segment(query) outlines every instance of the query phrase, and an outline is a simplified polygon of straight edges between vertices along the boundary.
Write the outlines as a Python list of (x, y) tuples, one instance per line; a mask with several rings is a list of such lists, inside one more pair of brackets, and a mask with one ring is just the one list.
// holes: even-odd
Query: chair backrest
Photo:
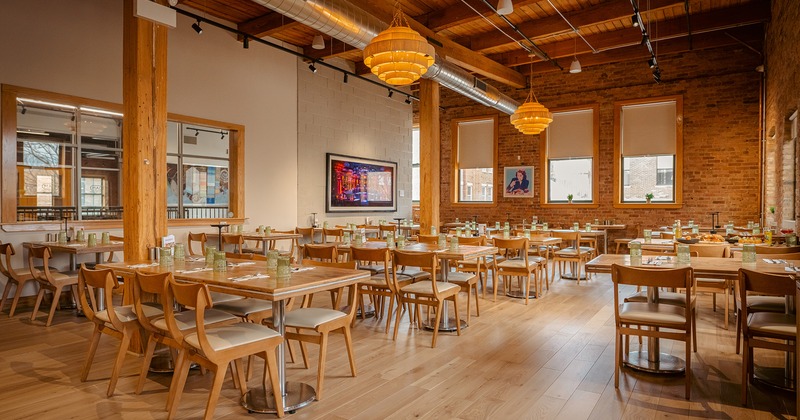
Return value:
[[(205, 255), (205, 247), (207, 240), (207, 235), (204, 233), (193, 233), (189, 232), (187, 239), (187, 247), (190, 255)], [(199, 242), (200, 246), (199, 252), (195, 252), (193, 248), (193, 242)]]
[(305, 266), (312, 266), (327, 267), (349, 269), (357, 269), (356, 261), (337, 262), (321, 261), (309, 259), (303, 259), (301, 263)]
[(419, 243), (437, 243), (438, 241), (438, 235), (428, 235), (420, 234), (416, 236)]
[[(52, 252), (48, 246), (31, 246), (28, 253), (28, 264), (32, 277), (38, 281), (42, 282), (53, 283), (49, 265), (49, 261), (52, 256)], [(41, 260), (41, 264), (36, 264), (36, 259)], [(35, 268), (41, 265), (41, 269)]]
[(616, 289), (619, 284), (652, 287), (678, 288), (693, 289), (693, 269), (690, 267), (685, 267), (672, 269), (629, 267), (616, 264), (612, 264), (611, 275)]
[(405, 266), (418, 267), (425, 267), (425, 271), (430, 270), (433, 294), (439, 299), (439, 295), (436, 277), (437, 277), (438, 257), (435, 252), (426, 252), (420, 253), (403, 251), (394, 249), (392, 256), (392, 279), (394, 290), (398, 291), (400, 287), (397, 275), (400, 270)]
[(343, 228), (323, 228), (323, 243), (329, 242), (329, 237), (334, 237), (333, 242), (338, 242), (342, 241), (343, 234), (344, 230)]
[[(796, 281), (789, 275), (762, 273), (742, 268), (740, 268), (738, 282), (739, 286), (739, 298), (741, 301), (741, 307), (743, 311), (743, 320), (748, 320), (748, 306), (747, 302), (748, 292), (752, 292), (758, 295), (787, 296), (788, 295), (794, 296), (796, 292)], [(748, 322), (742, 322), (743, 335), (748, 333)]]
[(313, 244), (306, 244), (304, 247), (304, 258), (313, 259), (321, 261), (336, 262), (338, 259), (338, 254), (337, 245)]
[(660, 237), (663, 239), (674, 239), (675, 235), (674, 236), (674, 232), (670, 231), (661, 231), (660, 233)]
[(184, 342), (185, 336), (176, 323), (174, 316), (173, 301), (181, 305), (195, 308), (196, 322), (196, 331), (201, 351), (205, 357), (213, 357), (215, 353), (206, 336), (204, 317), (205, 310), (212, 307), (212, 301), (207, 285), (198, 283), (178, 283), (173, 276), (169, 276), (165, 286), (164, 297), (164, 316), (170, 334), (180, 343)]
[(2, 258), (0, 258), (0, 272), (5, 276), (10, 279), (18, 279), (11, 264), (11, 257), (16, 254), (12, 244), (8, 243), (2, 243), (0, 246), (0, 254), (3, 254)]
[(528, 259), (528, 238), (514, 238), (504, 239), (495, 237), (493, 240), (494, 246), (498, 248), (497, 255), (501, 255), (509, 259), (516, 258), (524, 259), (527, 267)]
[(242, 259), (251, 260), (255, 254), (251, 253), (243, 253), (229, 252), (225, 252), (226, 256), (226, 258), (231, 259)]
[(568, 246), (576, 246), (580, 239), (581, 235), (580, 231), (551, 231), (551, 236), (562, 239), (562, 241), (566, 242)]
[(239, 234), (222, 234), (222, 244), (223, 246), (231, 244), (236, 246), (238, 251), (244, 242), (243, 235)]
[(384, 237), (386, 233), (390, 232), (395, 233), (397, 232), (397, 225), (390, 224), (392, 225), (379, 225), (379, 235), (380, 237)]
[(796, 253), (800, 254), (800, 246), (783, 246), (773, 247), (766, 245), (756, 245), (756, 254), (787, 254)]
[[(137, 270), (133, 279), (132, 288), (134, 308), (141, 325), (146, 331), (160, 333), (162, 332), (152, 325), (144, 309), (145, 298), (149, 295), (159, 296), (158, 301), (163, 309), (163, 293), (169, 277), (172, 276), (171, 272), (148, 274), (142, 273)], [(153, 318), (161, 317), (163, 314), (159, 314)]]
[(698, 256), (703, 257), (730, 257), (730, 245), (726, 243), (721, 243), (719, 244), (689, 244), (689, 248), (690, 252), (694, 251), (698, 251)]
[[(792, 260), (800, 260), (800, 252), (796, 253), (778, 254), (759, 254), (761, 258), (775, 259)], [(742, 251), (733, 251), (733, 257), (741, 257)]]
[(476, 237), (459, 237), (459, 244), (463, 245), (480, 246), (484, 246), (486, 242), (486, 238), (483, 236), (478, 236)]
[(102, 288), (106, 315), (114, 328), (121, 331), (123, 328), (123, 323), (118, 317), (114, 309), (113, 296), (113, 290), (119, 286), (118, 280), (112, 269), (104, 269), (94, 270), (86, 268), (85, 264), (82, 264), (78, 276), (78, 291), (80, 304), (86, 318), (97, 323), (104, 323), (97, 318), (98, 306), (95, 296), (97, 288)]
[(352, 246), (350, 250), (350, 257), (351, 261), (356, 262), (359, 268), (367, 269), (371, 269), (382, 265), (384, 278), (387, 286), (391, 289), (393, 289), (393, 283), (390, 274), (390, 250), (387, 248), (364, 248)]
[(313, 227), (302, 228), (300, 227), (296, 227), (294, 232), (303, 236), (297, 241), (301, 245), (308, 243), (314, 243), (314, 236), (315, 232)]

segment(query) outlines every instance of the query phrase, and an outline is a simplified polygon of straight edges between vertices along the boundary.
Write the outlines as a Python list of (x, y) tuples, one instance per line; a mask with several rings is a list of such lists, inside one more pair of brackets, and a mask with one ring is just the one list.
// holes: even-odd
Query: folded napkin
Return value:
[(255, 262), (242, 262), (238, 263), (230, 262), (227, 265), (230, 267), (235, 267), (249, 265), (254, 265), (257, 263)]
[(210, 267), (199, 267), (201, 268), (197, 268), (182, 270), (176, 270), (177, 273), (193, 273), (206, 271), (210, 271), (213, 269)]
[(295, 267), (293, 268), (292, 268), (291, 272), (298, 272), (312, 270), (315, 268), (313, 267)]
[(190, 257), (186, 257), (185, 260), (191, 262), (196, 262), (205, 261), (205, 257), (199, 257), (194, 256)]
[(236, 277), (229, 277), (228, 280), (230, 280), (234, 282), (244, 281), (253, 279), (264, 278), (269, 278), (269, 276), (265, 274), (260, 273), (256, 273), (256, 274), (245, 275)]
[(800, 267), (794, 267), (786, 266), (784, 268), (786, 272), (800, 272)]
[(659, 266), (663, 263), (662, 262), (658, 260), (654, 260), (650, 259), (652, 260), (647, 260), (643, 261), (642, 265), (650, 265)]
[(153, 262), (155, 263), (146, 263), (130, 265), (126, 266), (129, 268), (140, 268), (157, 266), (160, 264), (157, 262)]

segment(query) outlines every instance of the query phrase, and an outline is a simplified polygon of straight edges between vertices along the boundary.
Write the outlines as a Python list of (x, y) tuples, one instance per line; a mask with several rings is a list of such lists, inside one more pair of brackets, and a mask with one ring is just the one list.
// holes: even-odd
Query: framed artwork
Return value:
[(531, 198), (534, 196), (533, 192), (533, 178), (534, 166), (523, 166), (521, 167), (504, 167), (504, 197), (518, 197)]
[(397, 210), (396, 192), (397, 178), (397, 163), (393, 162), (327, 153), (326, 206), (326, 212), (331, 213), (356, 212), (393, 212)]

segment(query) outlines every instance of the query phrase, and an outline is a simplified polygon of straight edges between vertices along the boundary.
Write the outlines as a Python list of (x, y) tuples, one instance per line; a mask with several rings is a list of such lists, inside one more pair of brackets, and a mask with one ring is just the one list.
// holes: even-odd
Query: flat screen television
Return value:
[(367, 211), (372, 212), (394, 212), (397, 208), (396, 197), (397, 163), (393, 162), (327, 153), (326, 213)]

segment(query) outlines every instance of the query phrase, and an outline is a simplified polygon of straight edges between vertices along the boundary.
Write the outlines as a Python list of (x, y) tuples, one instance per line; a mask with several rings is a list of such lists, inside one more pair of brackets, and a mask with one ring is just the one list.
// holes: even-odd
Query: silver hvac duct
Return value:
[[(388, 25), (345, 0), (252, 0), (255, 2), (350, 45), (363, 50), (370, 41), (382, 31), (386, 29)], [(519, 103), (490, 86), (463, 69), (442, 59), (437, 55), (434, 64), (423, 77), (435, 81), (448, 88), (480, 103), (497, 109), (509, 115), (514, 113)]]

